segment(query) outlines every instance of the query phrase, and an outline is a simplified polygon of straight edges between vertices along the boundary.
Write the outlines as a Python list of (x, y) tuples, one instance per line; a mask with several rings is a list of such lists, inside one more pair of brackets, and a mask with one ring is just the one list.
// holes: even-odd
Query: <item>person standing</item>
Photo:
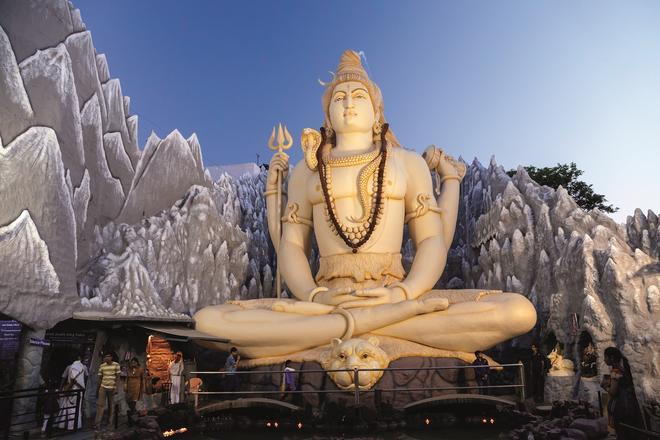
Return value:
[[(42, 436), (46, 436), (49, 431), (50, 433), (49, 424), (52, 418), (54, 421), (59, 412), (59, 401), (56, 394), (49, 394), (59, 391), (55, 382), (51, 380), (46, 387), (45, 394), (42, 404), (43, 421), (41, 431)], [(52, 423), (50, 425), (52, 428)]]
[(108, 424), (111, 425), (114, 413), (114, 395), (116, 391), (117, 380), (120, 373), (120, 367), (118, 363), (114, 362), (112, 354), (108, 353), (104, 355), (104, 362), (100, 365), (98, 373), (99, 385), (97, 395), (97, 411), (94, 426), (95, 429), (100, 429), (101, 422), (103, 417), (105, 403), (107, 402), (108, 410)]
[(234, 392), (238, 390), (239, 386), (239, 381), (238, 376), (236, 373), (240, 359), (240, 356), (236, 347), (232, 347), (230, 350), (230, 353), (226, 360), (225, 364), (226, 378), (226, 391)]
[(549, 361), (540, 351), (537, 344), (532, 344), (531, 348), (532, 352), (530, 368), (531, 384), (531, 395), (535, 402), (540, 403), (544, 401), (544, 386), (546, 374), (550, 366)]
[[(64, 391), (71, 391), (71, 394), (63, 396), (59, 402), (60, 410), (57, 417), (57, 427), (63, 429), (72, 430), (81, 428), (83, 418), (82, 411), (83, 395), (87, 378), (89, 374), (86, 366), (81, 362), (82, 358), (80, 354), (78, 354), (75, 361), (71, 364), (67, 366), (62, 375), (62, 381), (60, 389)], [(77, 394), (72, 392), (79, 390)], [(78, 416), (76, 421), (76, 411)]]
[(139, 361), (135, 356), (130, 361), (125, 384), (125, 395), (127, 403), (129, 407), (128, 415), (130, 420), (133, 415), (135, 414), (137, 401), (141, 400), (145, 388), (144, 377), (144, 370), (140, 365)]
[(475, 351), (475, 359), (472, 364), (476, 367), (474, 368), (475, 372), (476, 380), (479, 387), (479, 394), (488, 394), (489, 378), (489, 374), (490, 370), (488, 361), (482, 354), (480, 351)]
[(604, 361), (611, 369), (610, 375), (605, 375), (601, 384), (602, 388), (609, 393), (609, 401), (607, 406), (610, 424), (615, 430), (618, 439), (635, 440), (633, 439), (644, 438), (634, 430), (626, 429), (622, 423), (639, 428), (643, 428), (644, 421), (642, 415), (639, 404), (636, 397), (630, 365), (619, 349), (615, 347), (607, 347), (604, 352)]
[(181, 389), (182, 377), (184, 373), (184, 366), (181, 352), (177, 352), (174, 360), (170, 364), (168, 369), (170, 377), (171, 386), (170, 391), (170, 404), (176, 404), (180, 402), (180, 395)]
[(296, 370), (291, 366), (291, 360), (286, 360), (284, 370), (284, 391), (296, 391), (297, 387), (296, 380), (296, 373), (295, 375)]

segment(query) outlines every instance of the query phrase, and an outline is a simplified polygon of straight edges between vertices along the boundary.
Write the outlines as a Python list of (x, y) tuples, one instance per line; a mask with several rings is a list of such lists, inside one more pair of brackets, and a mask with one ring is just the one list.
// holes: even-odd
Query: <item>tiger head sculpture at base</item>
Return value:
[[(389, 364), (389, 359), (387, 355), (379, 346), (379, 340), (375, 336), (368, 339), (354, 338), (343, 341), (337, 338), (333, 339), (327, 352), (322, 356), (321, 363), (325, 370), (339, 370), (344, 369), (352, 371), (331, 371), (327, 373), (339, 388), (347, 390), (356, 388), (354, 369), (379, 369), (386, 368)], [(358, 389), (363, 390), (371, 389), (383, 375), (383, 371), (358, 371)]]

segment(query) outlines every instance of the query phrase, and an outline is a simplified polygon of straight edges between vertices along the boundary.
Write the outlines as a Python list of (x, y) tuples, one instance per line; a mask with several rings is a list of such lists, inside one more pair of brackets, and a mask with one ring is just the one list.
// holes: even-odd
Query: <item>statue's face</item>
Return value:
[(335, 87), (330, 101), (329, 112), (330, 121), (334, 130), (338, 133), (370, 132), (376, 120), (373, 105), (369, 94), (366, 88), (362, 83), (354, 81), (340, 83)]

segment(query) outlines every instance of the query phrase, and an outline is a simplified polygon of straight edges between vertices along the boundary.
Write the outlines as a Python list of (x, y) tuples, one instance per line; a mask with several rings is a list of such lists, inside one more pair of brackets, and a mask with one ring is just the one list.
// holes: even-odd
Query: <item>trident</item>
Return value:
[[(280, 154), (284, 154), (288, 160), (288, 155), (284, 151), (289, 149), (293, 144), (293, 140), (286, 127), (279, 123), (277, 129), (277, 145), (274, 144), (276, 133), (275, 127), (274, 126), (268, 141), (268, 146), (270, 150), (277, 151), (275, 155)], [(277, 240), (276, 247), (276, 255), (277, 255), (279, 244), (281, 237), (281, 231), (282, 227), (281, 223), (282, 211), (281, 213), (282, 193), (282, 186), (283, 180), (282, 172), (278, 169), (276, 178), (277, 192), (277, 221), (276, 236)], [(279, 261), (276, 266), (276, 293), (278, 300), (281, 296), (281, 278), (279, 265)], [(275, 243), (275, 240), (271, 240)]]

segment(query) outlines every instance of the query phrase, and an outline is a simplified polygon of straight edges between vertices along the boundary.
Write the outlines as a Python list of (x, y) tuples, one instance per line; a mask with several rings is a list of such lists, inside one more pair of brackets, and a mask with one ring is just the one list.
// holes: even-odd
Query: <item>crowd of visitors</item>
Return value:
[[(142, 402), (140, 408), (152, 408), (160, 404), (152, 399), (157, 388), (168, 391), (167, 386), (159, 386), (160, 379), (149, 374), (136, 357), (132, 357), (123, 370), (110, 353), (106, 353), (96, 373), (98, 378), (96, 415), (94, 421), (94, 429), (101, 429), (105, 414), (110, 427), (113, 421), (117, 388), (122, 387), (127, 405), (129, 422), (137, 416), (138, 402)], [(84, 415), (82, 398), (90, 373), (79, 355), (62, 373), (60, 383), (47, 383), (45, 396), (41, 402), (43, 418), (41, 429), (44, 433), (51, 427), (69, 430), (82, 428)], [(620, 438), (636, 438), (625, 425), (643, 427), (643, 417), (635, 393), (632, 374), (627, 360), (620, 350), (610, 346), (604, 352), (604, 363), (611, 368), (609, 374), (602, 375), (601, 388), (608, 397), (607, 410), (610, 424)], [(537, 404), (544, 401), (544, 382), (550, 366), (547, 356), (541, 352), (538, 343), (530, 346), (531, 355), (528, 359), (531, 396)], [(169, 384), (169, 403), (174, 404), (180, 403), (186, 375), (182, 352), (177, 352), (168, 367)], [(224, 362), (222, 386), (222, 391), (235, 392), (240, 390), (239, 369), (241, 357), (237, 348), (233, 346)], [(489, 394), (489, 387), (493, 380), (490, 376), (497, 375), (482, 352), (476, 350), (473, 365), (477, 385), (481, 394)], [(584, 349), (578, 365), (578, 379), (598, 376), (597, 350), (590, 342)], [(288, 359), (283, 365), (281, 384), (282, 398), (287, 398), (299, 389), (298, 374)], [(198, 390), (203, 382), (198, 378), (190, 378), (190, 387)], [(79, 396), (74, 394), (57, 397), (56, 391), (80, 391)]]

